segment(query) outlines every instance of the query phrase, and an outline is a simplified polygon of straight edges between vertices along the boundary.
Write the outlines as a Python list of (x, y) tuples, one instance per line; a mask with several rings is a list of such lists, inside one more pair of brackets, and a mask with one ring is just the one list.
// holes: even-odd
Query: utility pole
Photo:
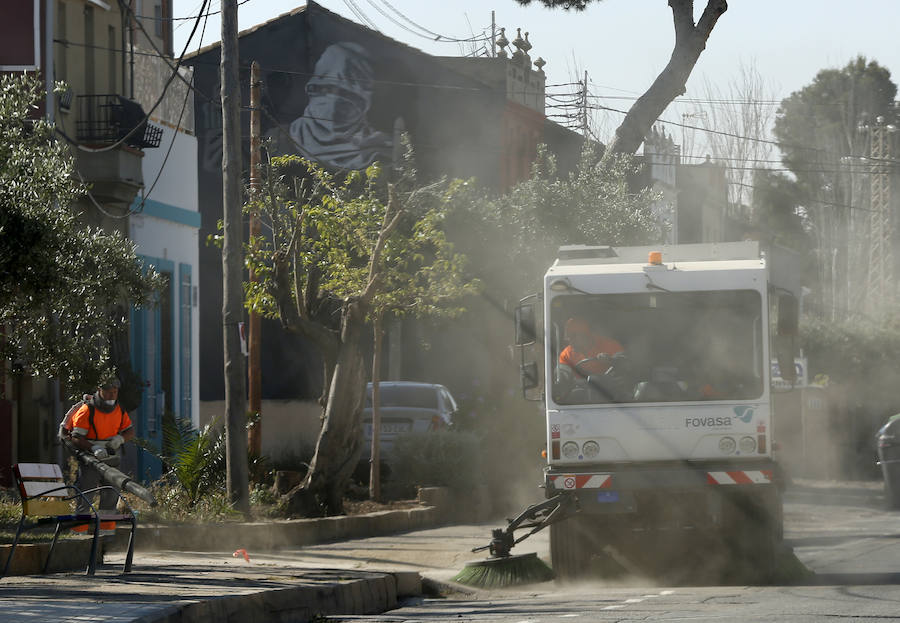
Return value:
[(586, 69), (584, 72), (584, 81), (582, 87), (582, 110), (581, 112), (582, 130), (585, 140), (588, 140), (588, 100), (587, 102), (588, 95), (588, 73)]
[(496, 29), (495, 12), (493, 9), (491, 12), (491, 57), (494, 58), (496, 57)]
[(867, 286), (870, 312), (874, 317), (884, 319), (892, 311), (894, 300), (893, 241), (893, 228), (891, 214), (891, 192), (888, 162), (891, 156), (889, 132), (894, 130), (893, 126), (885, 124), (883, 117), (877, 117), (875, 125), (868, 128), (870, 136), (870, 159), (872, 163), (870, 194), (871, 207), (869, 245), (869, 266)]
[(221, 55), (220, 70), (223, 131), (222, 152), (223, 196), (223, 312), (226, 454), (226, 483), (229, 499), (238, 511), (249, 515), (249, 479), (248, 475), (245, 392), (239, 326), (242, 316), (242, 258), (240, 92), (238, 63), (237, 0), (222, 0)]
[[(250, 453), (255, 457), (261, 456), (261, 348), (260, 317), (258, 311), (252, 310), (249, 312), (248, 359), (248, 385), (249, 409), (254, 419), (248, 430), (248, 442)], [(261, 183), (260, 174), (260, 145), (261, 121), (260, 117), (261, 91), (260, 69), (258, 62), (253, 61), (251, 65), (250, 106), (250, 196), (251, 202), (258, 200)], [(260, 234), (260, 224), (258, 212), (255, 208), (250, 213), (249, 232), (251, 245), (255, 245), (255, 240)], [(258, 276), (251, 267), (248, 280), (252, 283), (258, 282)]]

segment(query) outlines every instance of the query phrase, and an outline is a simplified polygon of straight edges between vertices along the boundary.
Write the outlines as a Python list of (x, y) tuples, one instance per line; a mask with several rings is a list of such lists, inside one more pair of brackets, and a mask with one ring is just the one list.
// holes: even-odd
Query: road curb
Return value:
[(438, 526), (446, 522), (435, 506), (418, 508), (378, 512), (362, 515), (246, 523), (160, 525), (139, 525), (136, 535), (135, 544), (136, 551), (163, 550), (196, 551), (218, 551), (244, 549), (248, 551), (276, 551), (280, 549), (335, 541), (387, 535)]
[(136, 619), (134, 623), (209, 623), (221, 621), (311, 621), (321, 616), (374, 614), (397, 608), (397, 579), (391, 574), (370, 573), (371, 577), (351, 579), (335, 584), (302, 586), (263, 591), (251, 594), (200, 600), (183, 605), (173, 606), (158, 614), (148, 615)]

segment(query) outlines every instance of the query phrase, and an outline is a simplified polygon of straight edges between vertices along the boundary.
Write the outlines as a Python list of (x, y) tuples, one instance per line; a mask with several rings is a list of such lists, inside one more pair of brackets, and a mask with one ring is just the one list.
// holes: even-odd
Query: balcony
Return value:
[(100, 146), (112, 144), (121, 141), (130, 146), (139, 149), (159, 147), (163, 129), (147, 122), (146, 116), (140, 104), (118, 95), (83, 95), (77, 96), (79, 114), (76, 123), (76, 136), (78, 141), (83, 144)]

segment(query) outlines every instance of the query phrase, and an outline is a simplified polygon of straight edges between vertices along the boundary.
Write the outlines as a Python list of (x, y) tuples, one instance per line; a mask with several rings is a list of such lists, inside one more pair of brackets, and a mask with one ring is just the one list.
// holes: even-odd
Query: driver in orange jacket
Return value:
[(569, 343), (560, 354), (558, 362), (558, 374), (570, 375), (575, 379), (584, 379), (589, 375), (602, 375), (612, 366), (609, 362), (596, 358), (602, 354), (611, 356), (624, 351), (622, 345), (614, 339), (598, 335), (592, 332), (587, 322), (583, 318), (573, 317), (568, 320), (565, 327), (565, 338)]

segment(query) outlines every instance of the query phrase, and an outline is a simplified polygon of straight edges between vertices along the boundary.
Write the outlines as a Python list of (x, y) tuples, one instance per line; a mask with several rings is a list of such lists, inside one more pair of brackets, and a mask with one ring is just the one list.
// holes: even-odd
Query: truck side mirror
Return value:
[(539, 385), (538, 374), (538, 368), (535, 362), (522, 363), (520, 367), (520, 375), (523, 392), (534, 388)]
[(777, 335), (797, 335), (799, 328), (799, 305), (796, 297), (791, 294), (781, 294), (778, 298), (778, 316)]
[(535, 309), (533, 303), (516, 307), (515, 318), (516, 331), (515, 340), (516, 345), (520, 346), (524, 346), (532, 344), (536, 341), (536, 328)]
[(799, 306), (796, 297), (790, 294), (781, 294), (778, 298), (778, 321), (775, 339), (775, 353), (782, 379), (793, 384), (797, 379), (796, 369), (794, 363), (796, 347), (796, 340), (799, 330)]

